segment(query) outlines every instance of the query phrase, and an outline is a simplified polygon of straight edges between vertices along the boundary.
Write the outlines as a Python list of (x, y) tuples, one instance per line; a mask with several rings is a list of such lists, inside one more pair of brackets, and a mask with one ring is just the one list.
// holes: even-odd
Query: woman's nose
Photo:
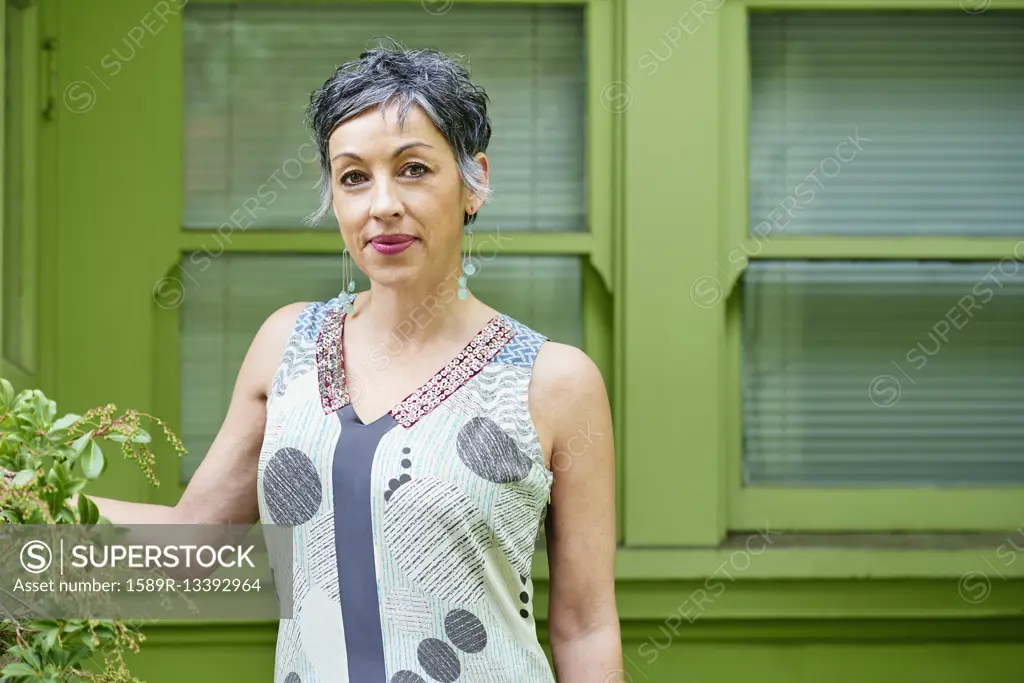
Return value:
[(394, 183), (386, 180), (376, 182), (374, 186), (371, 210), (373, 217), (380, 219), (387, 219), (401, 216), (403, 212), (403, 206)]

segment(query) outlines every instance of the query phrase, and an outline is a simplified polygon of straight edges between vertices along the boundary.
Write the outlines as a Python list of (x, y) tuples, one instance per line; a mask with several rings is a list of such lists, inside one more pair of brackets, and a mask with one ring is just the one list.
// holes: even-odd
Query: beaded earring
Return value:
[(471, 225), (466, 225), (465, 233), (468, 238), (468, 248), (463, 255), (462, 266), (462, 274), (458, 280), (459, 287), (458, 294), (459, 299), (464, 300), (468, 298), (467, 278), (475, 274), (477, 270), (472, 258), (473, 250), (473, 234)]
[(351, 314), (354, 312), (355, 286), (354, 276), (352, 270), (352, 263), (350, 253), (346, 246), (343, 252), (342, 259), (342, 275), (344, 284), (343, 286), (346, 297), (343, 309), (346, 314)]

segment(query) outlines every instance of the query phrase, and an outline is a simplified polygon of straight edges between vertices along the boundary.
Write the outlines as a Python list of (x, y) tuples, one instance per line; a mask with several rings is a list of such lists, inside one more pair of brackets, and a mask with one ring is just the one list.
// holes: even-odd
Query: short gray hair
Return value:
[[(311, 94), (306, 120), (311, 129), (321, 168), (320, 188), (321, 206), (306, 219), (309, 224), (316, 224), (330, 211), (332, 200), (332, 183), (328, 143), (330, 136), (339, 125), (375, 106), (383, 113), (392, 102), (399, 104), (399, 123), (403, 126), (413, 103), (420, 106), (452, 148), (464, 186), (486, 202), (492, 191), (484, 182), (483, 168), (474, 157), (478, 153), (486, 151), (492, 132), (487, 110), (488, 97), (483, 89), (472, 82), (467, 70), (452, 57), (432, 49), (404, 49), (391, 40), (395, 47), (371, 49), (363, 52), (358, 59), (342, 64), (323, 85)], [(466, 213), (463, 225), (471, 224), (477, 216)]]

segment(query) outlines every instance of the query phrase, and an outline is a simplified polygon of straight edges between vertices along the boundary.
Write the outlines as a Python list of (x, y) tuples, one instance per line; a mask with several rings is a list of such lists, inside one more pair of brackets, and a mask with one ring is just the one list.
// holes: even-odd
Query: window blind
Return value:
[[(213, 442), (227, 411), (236, 378), (247, 350), (262, 322), (277, 308), (298, 301), (325, 301), (337, 295), (342, 288), (340, 259), (336, 256), (289, 254), (225, 254), (206, 263), (205, 268), (184, 279), (181, 319), (181, 380), (182, 438), (189, 455), (182, 460), (182, 481), (189, 480)], [(477, 273), (469, 279), (469, 287), (483, 302), (558, 341), (577, 346), (582, 344), (582, 265), (578, 257), (489, 256), (489, 250), (482, 248)], [(357, 292), (368, 288), (368, 280), (356, 270)]]
[[(1024, 222), (1024, 13), (992, 11), (977, 15), (952, 10), (948, 12), (753, 12), (750, 17), (751, 108), (749, 129), (750, 227), (763, 234), (883, 236), (890, 235), (948, 235), (1001, 236), (1019, 234)], [(840, 145), (854, 135), (867, 139), (859, 147)]]
[(744, 477), (746, 485), (901, 486), (1020, 485), (1024, 480), (1024, 272), (1016, 260), (1008, 259), (998, 263), (899, 262), (751, 262), (743, 280), (742, 368)]
[(458, 4), (442, 17), (431, 15), (416, 3), (342, 4), (316, 6), (234, 5), (188, 5), (184, 22), (185, 178), (185, 227), (212, 228), (224, 223), (264, 186), (274, 191), (273, 201), (265, 190), (253, 227), (301, 228), (303, 219), (320, 204), (314, 185), (320, 175), (302, 118), (310, 96), (340, 65), (380, 42), (373, 36), (390, 36), (410, 48), (431, 47), (462, 57), (472, 76), (489, 94), (493, 134), (488, 154), (494, 195), (477, 219), (480, 230), (499, 227), (505, 231), (585, 231), (585, 42), (582, 7)]

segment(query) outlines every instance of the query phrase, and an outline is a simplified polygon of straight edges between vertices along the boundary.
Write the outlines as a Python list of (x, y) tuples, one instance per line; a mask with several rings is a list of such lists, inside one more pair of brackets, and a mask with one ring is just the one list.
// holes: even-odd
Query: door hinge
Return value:
[(57, 102), (56, 88), (59, 81), (57, 63), (58, 39), (53, 37), (44, 38), (41, 45), (44, 58), (42, 67), (44, 82), (44, 87), (43, 91), (45, 99), (42, 112), (42, 116), (45, 121), (52, 121), (56, 120)]

